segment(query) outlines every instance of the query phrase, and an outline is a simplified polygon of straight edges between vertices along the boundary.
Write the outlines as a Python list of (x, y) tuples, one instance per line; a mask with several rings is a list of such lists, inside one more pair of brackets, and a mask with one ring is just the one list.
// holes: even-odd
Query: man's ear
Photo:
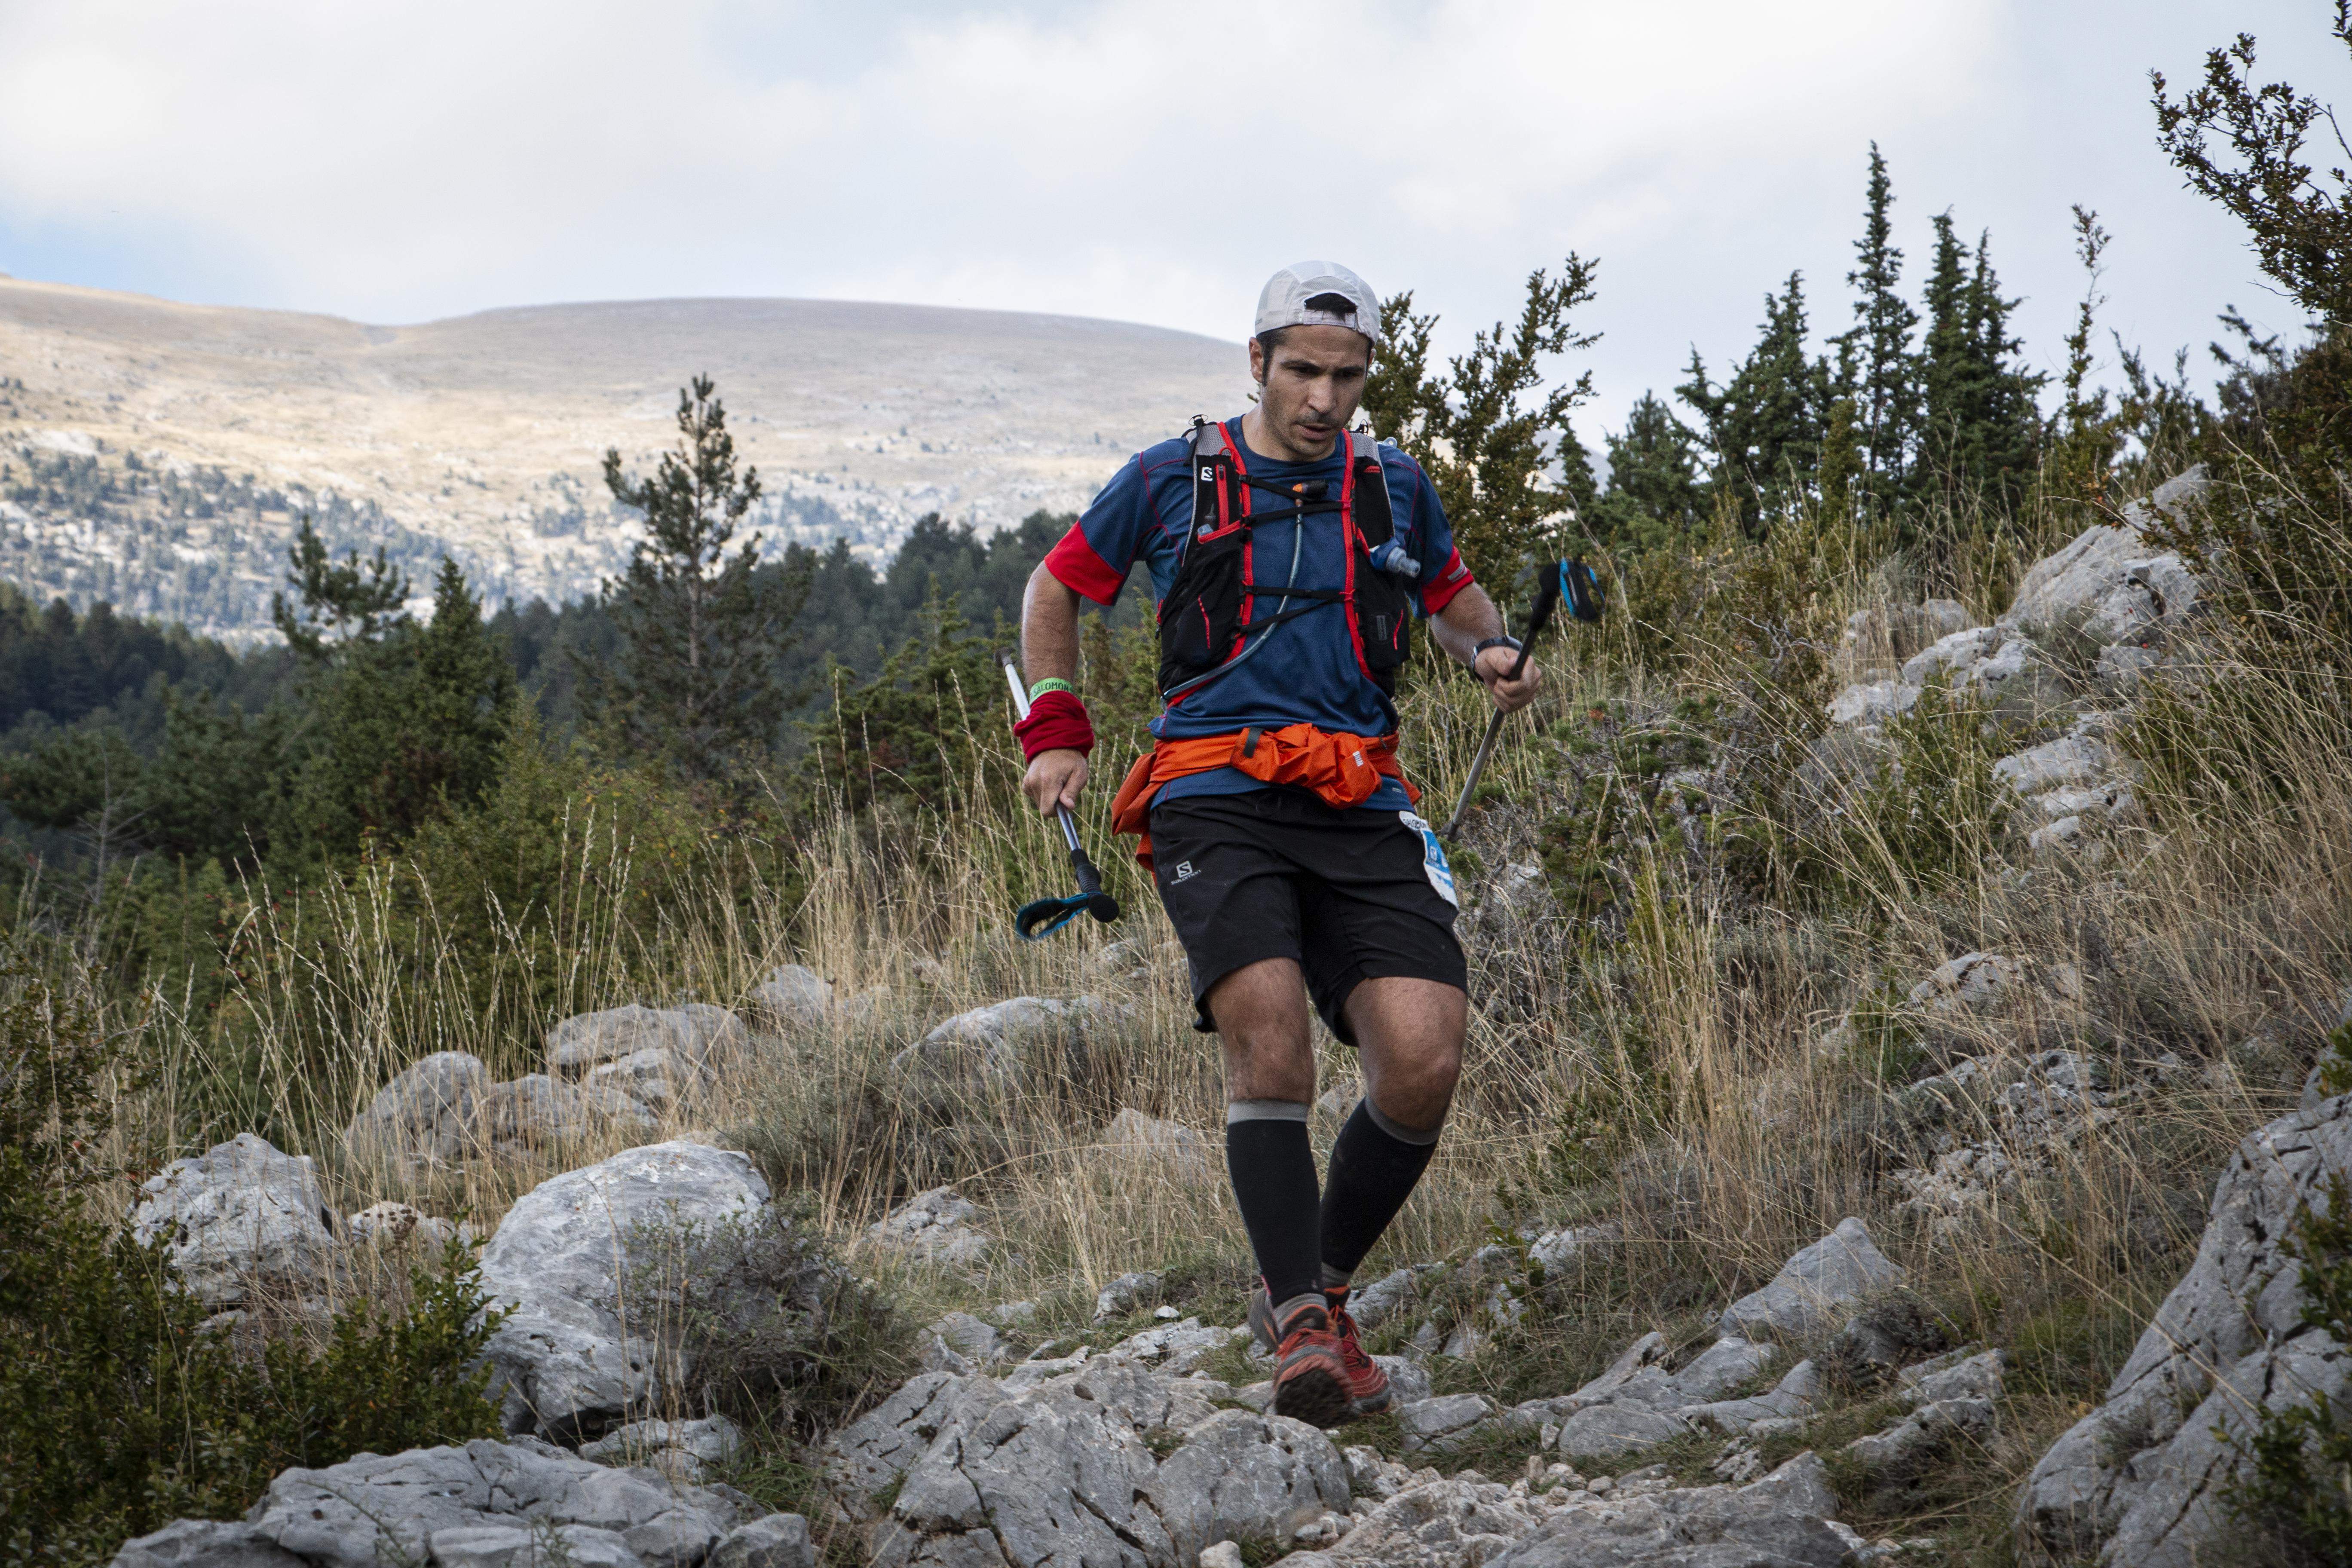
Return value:
[(1266, 354), (1262, 341), (1253, 336), (1248, 342), (1248, 347), (1251, 378), (1255, 384), (1262, 386), (1265, 384), (1267, 365)]

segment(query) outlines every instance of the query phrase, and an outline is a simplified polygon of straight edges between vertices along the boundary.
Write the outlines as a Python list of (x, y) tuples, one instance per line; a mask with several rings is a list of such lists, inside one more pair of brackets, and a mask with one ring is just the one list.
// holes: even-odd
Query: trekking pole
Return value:
[[(1606, 599), (1596, 574), (1580, 558), (1557, 562), (1555, 570), (1546, 570), (1526, 634), (1506, 679), (1516, 680), (1522, 674), (1534, 644), (1564, 595), (1575, 618), (1589, 623), (1600, 621)], [(1497, 742), (1507, 713), (1498, 709), (1491, 717), (1451, 817), (1440, 830), (1441, 837), (1452, 838), (1466, 813), (1474, 793)]]
[[(1073, 815), (1067, 806), (1057, 805), (1056, 811), (1080, 890), (1067, 897), (1035, 900), (1021, 907), (1015, 914), (1016, 934), (1026, 941), (1043, 940), (1084, 912), (1105, 923), (1114, 922), (1121, 913), (1117, 899), (1102, 888), (1099, 872), (1084, 850)], [(1018, 719), (1026, 721), (1031, 708), (1026, 690), (1015, 663), (1009, 658), (1003, 663)]]

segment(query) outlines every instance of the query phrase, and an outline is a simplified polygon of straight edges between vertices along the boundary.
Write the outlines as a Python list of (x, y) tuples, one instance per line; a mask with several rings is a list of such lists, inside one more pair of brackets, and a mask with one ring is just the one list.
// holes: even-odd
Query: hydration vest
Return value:
[[(1356, 659), (1364, 677), (1392, 698), (1398, 668), (1409, 657), (1412, 596), (1419, 568), (1397, 547), (1391, 499), (1374, 441), (1368, 436), (1342, 433), (1347, 453), (1335, 497), (1328, 479), (1276, 483), (1251, 477), (1223, 424), (1195, 419), (1191, 435), (1193, 506), (1175, 578), (1157, 609), (1160, 647), (1158, 688), (1171, 707), (1255, 652), (1276, 626), (1337, 604), (1347, 611)], [(1254, 553), (1255, 524), (1293, 519), (1303, 529), (1309, 518), (1337, 513), (1339, 518), (1346, 566), (1343, 586), (1337, 589), (1305, 589), (1260, 581)], [(1263, 490), (1285, 502), (1261, 510), (1253, 504), (1253, 490)]]

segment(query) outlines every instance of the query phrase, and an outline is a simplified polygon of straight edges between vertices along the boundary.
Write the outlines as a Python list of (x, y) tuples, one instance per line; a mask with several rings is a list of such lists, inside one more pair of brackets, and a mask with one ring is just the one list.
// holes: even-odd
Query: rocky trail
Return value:
[[(1936, 1557), (1935, 1539), (1868, 1538), (1841, 1520), (1840, 1492), (2005, 1436), (2013, 1417), (2010, 1348), (1908, 1332), (1932, 1249), (2189, 1089), (2236, 1070), (2162, 1052), (2063, 1047), (2020, 1020), (2080, 1012), (2086, 982), (2071, 964), (1970, 950), (1895, 991), (1904, 1016), (1952, 1034), (1937, 1069), (1881, 1097), (1885, 1252), (1864, 1217), (1844, 1217), (1695, 1334), (1643, 1333), (1597, 1375), (1510, 1405), (1460, 1387), (1456, 1369), (1560, 1306), (1578, 1268), (1626, 1244), (1615, 1221), (1516, 1234), (1398, 1269), (1359, 1289), (1351, 1309), (1391, 1354), (1391, 1415), (1330, 1433), (1270, 1414), (1269, 1363), (1241, 1328), (1168, 1305), (1160, 1274), (1124, 1273), (1099, 1289), (1090, 1331), (1039, 1340), (1037, 1304), (990, 1297), (988, 1264), (1013, 1252), (979, 1193), (935, 1186), (865, 1226), (838, 1262), (743, 1153), (687, 1138), (644, 1144), (548, 1178), (515, 1202), (480, 1247), (482, 1284), (508, 1312), (487, 1352), (506, 1437), (284, 1473), (243, 1521), (181, 1521), (123, 1548), (117, 1568), (559, 1564), (812, 1568), (818, 1552), (891, 1568), (1818, 1568)], [(2306, 1319), (2304, 1276), (2287, 1244), (2297, 1217), (2352, 1174), (2352, 1096), (2328, 1097), (2315, 1068), (2300, 1108), (2245, 1136), (2212, 1191), (2200, 1246), (2101, 1399), (2039, 1457), (2014, 1503), (2020, 1560), (2187, 1568), (2231, 1546), (2252, 1421), (2312, 1398), (2352, 1412), (2352, 1349)], [(1985, 627), (1931, 600), (1897, 629), (1860, 615), (1848, 637), (1918, 643), (1895, 679), (1853, 683), (1834, 699), (1819, 766), (1867, 766), (1888, 725), (1940, 685), (2027, 720), (2038, 740), (1991, 768), (2025, 821), (2034, 866), (2102, 873), (2147, 848), (2131, 767), (2107, 738), (2150, 668), (2193, 662), (2197, 581), (2139, 539), (2145, 510), (2087, 532), (2029, 571), (2010, 613)], [(746, 1065), (883, 1005), (786, 965), (736, 1011), (632, 1006), (564, 1020), (548, 1035), (547, 1071), (500, 1083), (464, 1052), (428, 1056), (389, 1082), (346, 1130), (353, 1163), (413, 1177), (474, 1160), (551, 1155), (593, 1132), (650, 1133)], [(962, 1303), (919, 1331), (922, 1370), (808, 1448), (818, 1482), (807, 1516), (768, 1511), (722, 1480), (746, 1440), (722, 1415), (693, 1418), (697, 1347), (677, 1300), (707, 1321), (821, 1322), (862, 1267), (968, 1286)], [(313, 1167), (246, 1133), (148, 1181), (132, 1218), (144, 1237), (169, 1224), (180, 1280), (230, 1325), (260, 1302), (318, 1305), (355, 1250), (464, 1237), (462, 1226), (392, 1203), (338, 1216)], [(940, 1020), (888, 1060), (891, 1090), (915, 1107), (999, 1093), (1069, 1069), (1123, 1013), (1115, 996), (1013, 996)], [(1199, 1131), (1128, 1106), (1091, 1135), (1097, 1148), (1193, 1184), (1221, 1180), (1221, 1152)], [(1508, 865), (1494, 885), (1503, 900), (1540, 899), (1540, 874)], [(1099, 957), (1107, 990), (1148, 955), (1122, 942)], [(2195, 499), (2194, 473), (2156, 492), (2159, 511)], [(1853, 1049), (1858, 1012), (1817, 1048)]]

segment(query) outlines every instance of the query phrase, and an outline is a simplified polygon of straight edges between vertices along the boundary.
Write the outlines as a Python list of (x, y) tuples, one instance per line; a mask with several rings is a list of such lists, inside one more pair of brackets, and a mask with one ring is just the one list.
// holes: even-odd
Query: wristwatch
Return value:
[(1487, 638), (1478, 643), (1474, 649), (1472, 664), (1475, 668), (1478, 658), (1487, 649), (1495, 647), (1507, 647), (1516, 653), (1522, 649), (1523, 645), (1519, 639), (1506, 635)]

